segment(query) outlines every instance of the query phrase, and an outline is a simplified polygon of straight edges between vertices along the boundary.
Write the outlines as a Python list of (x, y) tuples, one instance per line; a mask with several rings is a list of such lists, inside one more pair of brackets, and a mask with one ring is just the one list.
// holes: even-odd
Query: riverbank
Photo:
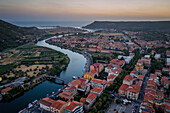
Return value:
[(69, 50), (83, 55), (87, 60), (84, 71), (84, 73), (89, 72), (90, 68), (90, 65), (94, 64), (93, 63), (93, 59), (91, 55), (85, 51), (81, 51), (79, 50), (73, 49), (70, 47), (66, 47), (53, 43), (50, 39), (46, 41), (46, 43), (57, 46), (64, 49), (68, 49)]
[[(37, 85), (33, 88), (27, 91), (23, 94), (11, 101), (7, 102), (1, 102), (0, 105), (1, 112), (4, 113), (18, 112), (23, 109), (27, 107), (29, 103), (33, 102), (35, 100), (39, 100), (47, 96), (47, 94), (51, 94), (53, 92), (57, 92), (58, 90), (63, 88), (63, 85), (59, 84), (55, 84), (61, 81), (55, 79), (54, 78), (55, 82), (52, 82), (47, 80)], [(71, 81), (73, 76), (81, 77), (84, 73), (84, 68), (87, 61), (85, 57), (82, 55), (81, 54), (70, 51), (71, 50), (62, 49), (59, 47), (51, 45), (45, 42), (45, 40), (41, 41), (40, 41), (35, 45), (39, 46), (46, 47), (63, 53), (67, 55), (69, 59), (69, 63), (67, 67), (59, 74), (57, 76), (64, 80)]]
[[(4, 63), (13, 60), (13, 63), (11, 64), (15, 64), (11, 69), (7, 68), (4, 69), (4, 66), (3, 68), (4, 74), (2, 74), (3, 82), (2, 80), (1, 84), (2, 92), (1, 90), (2, 96), (2, 101), (4, 102), (8, 102), (13, 100), (26, 91), (27, 91), (38, 85), (46, 80), (46, 77), (44, 77), (44, 74), (49, 73), (47, 74), (54, 75), (58, 75), (64, 70), (65, 70), (68, 65), (70, 61), (69, 57), (66, 55), (58, 51), (44, 47), (42, 47), (36, 46), (32, 44), (30, 45), (24, 46), (13, 50), (14, 54), (12, 54), (8, 57), (10, 58), (3, 59)], [(5, 81), (8, 82), (3, 85), (2, 85)], [(22, 90), (17, 90), (17, 89), (21, 89)], [(4, 70), (6, 69), (6, 73)]]

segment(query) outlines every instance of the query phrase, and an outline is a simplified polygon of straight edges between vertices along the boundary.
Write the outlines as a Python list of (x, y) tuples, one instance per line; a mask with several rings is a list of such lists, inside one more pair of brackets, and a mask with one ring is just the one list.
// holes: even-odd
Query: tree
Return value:
[(93, 106), (93, 112), (97, 112), (97, 110), (96, 106)]
[(118, 104), (122, 101), (120, 99), (116, 99), (116, 103)]

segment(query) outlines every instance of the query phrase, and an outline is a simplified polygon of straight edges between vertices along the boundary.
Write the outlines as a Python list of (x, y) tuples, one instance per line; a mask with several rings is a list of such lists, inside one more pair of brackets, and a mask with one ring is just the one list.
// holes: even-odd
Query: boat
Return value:
[(71, 77), (74, 79), (77, 79), (77, 77), (75, 76)]

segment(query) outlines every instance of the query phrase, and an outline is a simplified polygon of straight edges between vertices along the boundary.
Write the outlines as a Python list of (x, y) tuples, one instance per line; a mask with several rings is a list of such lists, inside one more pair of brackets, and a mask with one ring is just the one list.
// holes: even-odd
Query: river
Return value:
[[(1, 101), (0, 106), (0, 113), (16, 113), (21, 110), (28, 106), (28, 104), (36, 99), (40, 99), (46, 97), (47, 94), (51, 94), (51, 92), (54, 92), (63, 87), (63, 85), (56, 84), (52, 82), (48, 81), (46, 81), (38, 85), (32, 89), (26, 92), (21, 96), (10, 102), (2, 103)], [(40, 41), (36, 43), (36, 45), (45, 47), (53, 49), (61, 52), (65, 54), (67, 54), (70, 59), (70, 61), (65, 71), (64, 69), (60, 74), (59, 77), (68, 81), (72, 81), (72, 76), (81, 76), (83, 75), (83, 71), (86, 63), (86, 58), (82, 55), (81, 54), (70, 51), (71, 50), (62, 49), (59, 47), (52, 45), (49, 44), (45, 42), (48, 39)], [(61, 81), (56, 80), (56, 82), (62, 83), (61, 82)]]

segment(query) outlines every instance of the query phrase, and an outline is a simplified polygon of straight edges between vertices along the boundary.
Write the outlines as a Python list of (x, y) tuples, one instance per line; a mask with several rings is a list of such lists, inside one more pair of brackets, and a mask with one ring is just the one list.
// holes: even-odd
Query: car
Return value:
[(133, 108), (132, 113), (135, 113), (137, 111), (134, 109)]

